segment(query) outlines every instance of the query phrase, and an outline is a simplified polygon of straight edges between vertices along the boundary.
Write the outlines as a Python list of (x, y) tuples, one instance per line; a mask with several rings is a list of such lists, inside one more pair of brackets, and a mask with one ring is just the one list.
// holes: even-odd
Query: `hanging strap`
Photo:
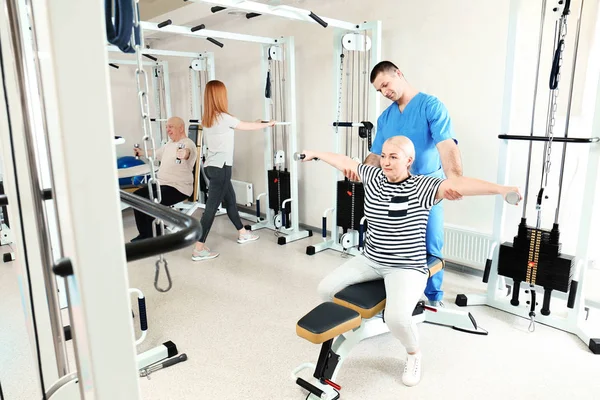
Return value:
[(116, 46), (125, 53), (135, 53), (134, 45), (131, 46), (132, 30), (134, 30), (134, 39), (136, 43), (140, 43), (140, 31), (139, 27), (134, 29), (134, 9), (132, 0), (115, 0), (114, 19), (113, 24), (113, 0), (105, 0), (105, 19), (107, 38), (110, 43)]
[(265, 98), (271, 98), (271, 86), (270, 69), (267, 73), (266, 83), (265, 90)]

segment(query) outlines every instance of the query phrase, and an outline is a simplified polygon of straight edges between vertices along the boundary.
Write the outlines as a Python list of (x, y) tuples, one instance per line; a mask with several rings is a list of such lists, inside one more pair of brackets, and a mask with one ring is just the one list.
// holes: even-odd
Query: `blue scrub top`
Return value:
[(377, 129), (374, 141), (371, 148), (372, 153), (381, 155), (383, 143), (390, 137), (401, 135), (410, 138), (415, 147), (416, 157), (410, 172), (415, 175), (430, 175), (440, 177), (444, 177), (440, 156), (436, 145), (443, 140), (452, 139), (457, 143), (448, 111), (441, 101), (434, 96), (420, 92), (411, 99), (402, 112), (399, 109), (398, 105), (395, 101), (382, 113), (377, 122)]

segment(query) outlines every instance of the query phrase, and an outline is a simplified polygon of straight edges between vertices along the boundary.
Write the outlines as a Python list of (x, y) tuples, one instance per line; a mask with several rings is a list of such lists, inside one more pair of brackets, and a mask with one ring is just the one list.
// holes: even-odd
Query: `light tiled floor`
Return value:
[[(142, 377), (139, 381), (144, 399), (232, 399), (306, 399), (306, 392), (296, 386), (290, 377), (291, 370), (303, 362), (316, 362), (320, 348), (296, 336), (295, 327), (297, 320), (319, 303), (316, 288), (321, 278), (346, 260), (338, 253), (329, 250), (311, 257), (305, 255), (306, 246), (321, 239), (317, 236), (280, 247), (272, 231), (260, 230), (260, 241), (240, 245), (236, 243), (235, 230), (224, 215), (216, 220), (207, 242), (221, 256), (211, 261), (191, 262), (191, 248), (168, 254), (174, 286), (168, 293), (159, 293), (153, 289), (154, 260), (142, 260), (129, 265), (130, 285), (144, 291), (147, 301), (150, 334), (138, 350), (143, 351), (167, 340), (175, 342), (180, 352), (188, 354), (188, 361), (155, 373), (150, 381)], [(528, 332), (528, 321), (488, 307), (471, 307), (471, 311), (480, 325), (490, 332), (488, 336), (476, 336), (429, 324), (420, 325), (424, 372), (422, 382), (414, 388), (403, 387), (400, 379), (405, 352), (400, 343), (388, 334), (367, 340), (355, 349), (343, 367), (337, 381), (342, 387), (342, 399), (352, 400), (425, 399), (600, 399), (600, 355), (593, 355), (577, 337), (539, 324), (534, 333)], [(35, 392), (35, 370), (16, 281), (10, 271), (10, 264), (0, 264), (0, 377), (6, 400), (41, 399)], [(446, 271), (445, 285), (447, 307), (452, 307), (456, 293), (484, 292), (484, 286), (478, 278)], [(126, 237), (135, 236), (131, 214), (124, 212)], [(598, 322), (600, 314), (596, 313), (590, 316)]]

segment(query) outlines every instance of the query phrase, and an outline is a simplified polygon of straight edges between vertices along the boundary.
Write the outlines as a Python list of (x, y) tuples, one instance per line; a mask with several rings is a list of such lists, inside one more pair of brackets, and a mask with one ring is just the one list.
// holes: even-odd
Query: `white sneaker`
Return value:
[(445, 306), (442, 300), (437, 301), (433, 301), (429, 300), (427, 305), (438, 308), (441, 307), (445, 307)]
[(259, 236), (249, 231), (246, 232), (246, 233), (239, 236), (237, 240), (238, 243), (241, 244), (252, 241), (258, 240), (259, 238)]
[(404, 385), (409, 386), (415, 386), (420, 382), (421, 378), (421, 351), (413, 355), (407, 353), (407, 357), (403, 373), (402, 378)]
[(219, 256), (219, 253), (215, 252), (211, 252), (209, 248), (205, 247), (203, 250), (199, 251), (195, 249), (193, 251), (192, 256), (192, 260), (195, 261), (200, 261), (204, 260), (213, 259)]

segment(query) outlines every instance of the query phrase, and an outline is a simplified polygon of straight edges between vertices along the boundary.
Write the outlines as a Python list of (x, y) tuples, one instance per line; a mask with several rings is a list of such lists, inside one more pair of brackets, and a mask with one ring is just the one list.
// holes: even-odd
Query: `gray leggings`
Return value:
[(209, 166), (204, 168), (209, 181), (208, 197), (204, 212), (200, 221), (203, 230), (202, 237), (198, 240), (204, 244), (211, 228), (220, 203), (225, 207), (229, 218), (237, 230), (241, 230), (243, 227), (236, 204), (235, 192), (231, 183), (232, 167), (226, 165), (221, 168)]
[(418, 271), (408, 269), (391, 267), (380, 265), (368, 259), (363, 255), (357, 255), (333, 271), (322, 280), (318, 287), (318, 291), (322, 299), (330, 302), (335, 294), (346, 287), (357, 283), (380, 279), (384, 279), (387, 296), (385, 318), (391, 333), (398, 338), (407, 351), (411, 353), (419, 349), (419, 338), (416, 324), (412, 318), (412, 313), (426, 285), (428, 276)]

